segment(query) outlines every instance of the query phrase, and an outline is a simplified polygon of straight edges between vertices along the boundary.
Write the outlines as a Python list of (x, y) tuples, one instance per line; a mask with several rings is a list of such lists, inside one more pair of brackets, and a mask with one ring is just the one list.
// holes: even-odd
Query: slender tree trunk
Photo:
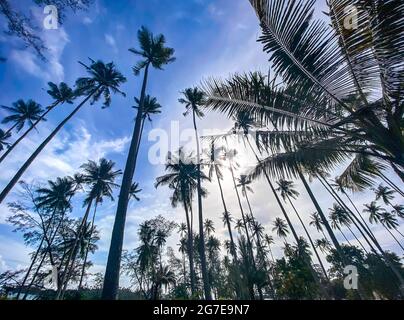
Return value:
[(74, 268), (78, 246), (79, 241), (81, 240), (83, 229), (84, 229), (87, 222), (88, 216), (90, 212), (93, 201), (93, 199), (92, 198), (88, 204), (85, 214), (81, 223), (78, 230), (76, 238), (74, 244), (67, 261), (65, 271), (64, 271), (60, 287), (56, 295), (56, 300), (63, 299), (64, 294), (67, 288), (68, 283)]
[[(236, 253), (234, 240), (229, 219), (226, 219), (226, 223), (230, 239), (231, 245), (231, 253), (232, 253), (235, 264), (238, 264), (237, 253)], [(226, 213), (228, 213), (227, 206), (224, 197), (224, 195), (222, 187), (217, 170), (216, 166), (215, 165), (215, 169), (216, 177), (218, 182), (221, 198), (225, 214)]]
[(0, 158), (0, 163), (4, 162), (3, 161), (12, 151), (28, 134), (45, 118), (48, 113), (54, 109), (57, 105), (58, 104), (54, 104), (50, 106), (47, 111), (43, 113), (39, 119), (27, 130), (26, 130), (24, 134), (19, 137), (6, 151)]
[(352, 247), (352, 245), (349, 240), (348, 240), (346, 236), (339, 226), (337, 226), (337, 228), (340, 232), (343, 237), (350, 247), (351, 245)]
[(91, 243), (91, 239), (94, 226), (95, 218), (97, 210), (98, 204), (98, 200), (95, 204), (94, 209), (90, 232), (89, 239), (86, 249), (85, 256), (83, 263), (82, 270), (78, 287), (78, 291), (80, 291), (82, 288), (82, 284), (84, 277), (85, 273), (85, 269), (89, 251)]
[(186, 216), (186, 220), (188, 232), (187, 245), (189, 261), (190, 271), (191, 291), (192, 298), (195, 298), (196, 289), (195, 282), (194, 258), (193, 245), (193, 230), (191, 225), (190, 220), (187, 203), (184, 200), (184, 208)]
[(44, 242), (44, 237), (42, 237), (41, 241), (37, 249), (29, 267), (24, 277), (22, 284), (21, 284), (17, 293), (16, 300), (19, 300), (20, 295), (24, 287), (30, 273), (31, 272), (37, 258)]
[(200, 246), (200, 251), (201, 263), (202, 275), (204, 286), (205, 300), (212, 300), (211, 296), (211, 292), (208, 274), (206, 262), (205, 245), (205, 241), (203, 223), (202, 193), (201, 178), (200, 151), (199, 138), (197, 129), (196, 122), (195, 108), (193, 108), (193, 121), (196, 141), (197, 151), (197, 182), (198, 210), (199, 224)]
[[(22, 290), (34, 265), (37, 258), (42, 248), (42, 246), (46, 239), (46, 235), (49, 230), (56, 213), (56, 210), (54, 210), (49, 220), (49, 222), (47, 226), (43, 226), (44, 230), (44, 234), (29, 267), (21, 285), (18, 291), (16, 298), (18, 300)], [(41, 265), (42, 264), (40, 264), (36, 271), (30, 284), (27, 289), (28, 290), (31, 286), (33, 283)], [(44, 256), (46, 256), (46, 252), (45, 251)]]
[(403, 197), (404, 197), (404, 192), (386, 176), (382, 173), (380, 173), (380, 176), (385, 182), (386, 183), (398, 193)]
[(393, 238), (397, 243), (404, 252), (404, 248), (398, 240), (394, 235), (389, 229), (389, 228), (383, 225), (384, 227)]
[(288, 197), (289, 202), (296, 214), (309, 240), (312, 247), (323, 272), (326, 279), (329, 281), (329, 279), (325, 268), (319, 255), (312, 239), (306, 227), (297, 210), (294, 205), (289, 196)]
[(148, 77), (149, 64), (147, 64), (145, 68), (144, 76), (140, 100), (139, 107), (137, 115), (133, 134), (121, 186), (115, 220), (113, 228), (104, 281), (102, 295), (102, 299), (107, 300), (116, 300), (118, 292), (119, 284), (120, 269), (122, 250), (124, 236), (126, 217), (129, 199), (130, 189), (132, 184), (137, 162), (137, 157), (136, 155), (139, 148), (138, 144), (141, 132), (140, 132), (142, 123), (143, 113), (143, 107), (146, 94), (146, 90)]
[[(271, 189), (272, 193), (273, 193), (280, 208), (284, 216), (287, 221), (288, 225), (291, 230), (294, 237), (297, 245), (299, 244), (299, 238), (283, 205), (268, 175), (264, 169), (264, 174)], [(320, 289), (327, 298), (328, 294), (321, 282), (316, 272), (313, 268), (310, 262), (305, 258), (303, 258), (309, 269), (314, 279), (318, 284)], [(250, 147), (250, 148), (254, 154), (258, 163), (262, 163), (255, 151), (251, 144), (251, 143), (247, 137), (246, 139)]]
[(82, 107), (93, 95), (95, 91), (99, 89), (98, 87), (97, 89), (93, 91), (71, 112), (54, 130), (44, 141), (34, 152), (18, 171), (11, 180), (1, 193), (0, 196), (0, 203), (2, 203), (8, 194), (17, 183), (25, 172), (36, 158), (47, 145), (56, 135), (63, 127)]

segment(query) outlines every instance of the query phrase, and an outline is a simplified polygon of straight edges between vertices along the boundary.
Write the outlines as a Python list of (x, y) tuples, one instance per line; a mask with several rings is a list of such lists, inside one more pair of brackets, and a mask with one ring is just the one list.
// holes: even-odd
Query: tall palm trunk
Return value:
[(336, 237), (325, 215), (318, 202), (313, 193), (306, 180), (306, 179), (299, 169), (298, 170), (298, 174), (307, 192), (317, 211), (322, 221), (322, 222), (326, 229), (328, 234), (330, 237), (333, 244), (341, 258), (345, 266), (349, 264), (346, 258)]
[(56, 296), (56, 300), (63, 299), (64, 294), (67, 288), (68, 283), (74, 268), (79, 241), (81, 241), (82, 233), (87, 221), (91, 208), (94, 199), (91, 199), (88, 204), (85, 214), (82, 221), (80, 225), (71, 251), (68, 258), (61, 282), (60, 287), (57, 292)]
[[(184, 208), (186, 216), (187, 229), (188, 229), (187, 247), (189, 263), (190, 271), (191, 290), (192, 298), (196, 297), (195, 296), (196, 290), (195, 281), (196, 277), (195, 276), (194, 261), (193, 240), (193, 229), (191, 224), (189, 215), (188, 206), (185, 200), (184, 201)], [(184, 194), (183, 195), (183, 199), (185, 199)]]
[(200, 249), (202, 280), (203, 278), (205, 299), (207, 300), (211, 300), (211, 292), (208, 273), (206, 261), (205, 244), (204, 230), (203, 221), (202, 194), (201, 177), (200, 152), (200, 148), (199, 139), (196, 122), (196, 117), (195, 110), (193, 107), (193, 120), (195, 135), (197, 151), (197, 186), (198, 208), (199, 227), (200, 243)]
[(90, 100), (93, 95), (99, 88), (98, 87), (90, 93), (69, 115), (65, 118), (33, 153), (29, 158), (22, 166), (14, 176), (8, 184), (0, 194), (0, 203), (2, 203), (8, 194), (17, 183), (25, 172), (36, 158), (42, 151), (47, 145), (56, 135), (63, 127), (82, 107), (88, 100)]
[[(257, 256), (263, 255), (263, 251), (262, 249), (261, 242), (258, 232), (256, 235), (257, 252)], [(264, 257), (262, 257), (261, 260), (263, 262), (264, 266), (264, 268), (268, 277), (268, 280), (269, 286), (272, 292), (274, 293), (274, 290), (271, 279), (270, 279), (269, 275), (265, 261)], [(255, 219), (249, 199), (247, 192), (247, 190), (244, 190), (244, 193), (246, 200), (250, 213), (251, 217), (253, 220)], [(262, 288), (261, 290), (260, 286), (258, 289), (261, 301), (262, 300), (263, 300)]]
[(55, 108), (58, 104), (59, 103), (55, 103), (50, 106), (49, 106), (47, 111), (43, 113), (37, 121), (27, 130), (12, 144), (0, 158), (0, 163), (4, 162), (3, 161), (12, 151), (31, 131), (45, 118), (47, 114)]
[(388, 232), (394, 239), (403, 251), (404, 251), (404, 248), (398, 240), (390, 230), (390, 229), (383, 224), (384, 227)]
[[(375, 239), (375, 238), (371, 230), (364, 225), (356, 216), (352, 211), (344, 202), (339, 196), (338, 194), (320, 173), (318, 177), (320, 182), (323, 186), (337, 202), (341, 207), (345, 209), (350, 220), (361, 234), (373, 252), (376, 252), (370, 241)], [(353, 234), (355, 238), (359, 243), (361, 247), (363, 247), (362, 243), (358, 240), (355, 234)], [(370, 240), (368, 239), (367, 235), (369, 236)], [(352, 230), (351, 231), (352, 234)]]
[(102, 299), (107, 300), (113, 300), (117, 299), (119, 283), (120, 268), (123, 242), (125, 226), (130, 190), (132, 184), (137, 162), (137, 153), (139, 148), (138, 144), (140, 140), (143, 114), (143, 107), (146, 94), (146, 90), (148, 77), (149, 63), (148, 63), (145, 68), (144, 76), (139, 106), (132, 138), (128, 156), (126, 163), (120, 191), (117, 209), (112, 234), (104, 280), (102, 295)]
[[(234, 240), (231, 227), (231, 224), (227, 216), (226, 219), (226, 223), (230, 239), (231, 246), (231, 250), (230, 250), (235, 264), (238, 264), (237, 253), (236, 253)], [(216, 177), (218, 182), (221, 198), (225, 214), (229, 212), (227, 208), (226, 202), (225, 202), (223, 190), (219, 177), (216, 166), (215, 165), (215, 169)]]
[(91, 243), (91, 239), (94, 226), (95, 218), (97, 210), (98, 205), (98, 201), (96, 201), (94, 209), (94, 211), (91, 224), (89, 239), (88, 243), (86, 248), (85, 255), (83, 262), (82, 270), (78, 287), (79, 292), (82, 288), (82, 283), (84, 278), (85, 272), (85, 268), (87, 260), (90, 247)]
[[(293, 236), (295, 239), (297, 246), (299, 243), (299, 238), (289, 217), (271, 181), (266, 171), (264, 169), (264, 174), (272, 192), (273, 193), (280, 208), (286, 220), (288, 225), (292, 232)], [(310, 262), (308, 259), (307, 260), (303, 254), (303, 258), (313, 277), (316, 282), (318, 283), (319, 287), (325, 296), (327, 297), (328, 295), (318, 276), (316, 272), (313, 268)], [(246, 139), (248, 143), (250, 148), (259, 164), (261, 164), (261, 161), (258, 156), (251, 144), (247, 136)]]
[(403, 197), (404, 197), (404, 192), (392, 181), (386, 176), (382, 173), (380, 173), (380, 176), (385, 183), (387, 184)]
[(326, 279), (329, 281), (329, 279), (325, 268), (320, 257), (313, 241), (307, 229), (296, 208), (291, 200), (291, 199), (288, 195), (287, 197), (289, 202), (296, 214), (308, 238), (319, 263)]

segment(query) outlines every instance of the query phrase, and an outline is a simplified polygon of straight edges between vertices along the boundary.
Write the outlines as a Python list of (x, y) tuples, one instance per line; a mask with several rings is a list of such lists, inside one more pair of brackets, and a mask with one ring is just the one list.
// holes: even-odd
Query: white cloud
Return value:
[(85, 17), (83, 20), (83, 24), (88, 25), (92, 24), (93, 22), (93, 20), (89, 17)]
[(105, 40), (108, 45), (112, 47), (115, 52), (119, 51), (118, 50), (116, 43), (116, 42), (115, 38), (111, 35), (109, 34), (105, 34)]
[(63, 27), (56, 30), (44, 30), (41, 35), (41, 37), (44, 41), (45, 45), (48, 49), (45, 53), (48, 61), (43, 62), (36, 54), (29, 50), (19, 50), (13, 49), (10, 54), (10, 60), (27, 73), (31, 75), (39, 78), (46, 82), (50, 81), (58, 83), (64, 80), (64, 68), (60, 61), (65, 47), (70, 42), (69, 37)]

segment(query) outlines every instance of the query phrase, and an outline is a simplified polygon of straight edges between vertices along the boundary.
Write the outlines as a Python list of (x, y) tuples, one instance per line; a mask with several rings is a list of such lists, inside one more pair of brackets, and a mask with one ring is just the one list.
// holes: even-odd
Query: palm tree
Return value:
[(296, 199), (299, 195), (299, 192), (294, 189), (293, 181), (289, 181), (284, 179), (280, 179), (277, 183), (279, 187), (277, 189), (278, 192), (280, 192), (282, 197), (284, 201), (288, 200), (300, 222), (308, 238), (322, 269), (324, 275), (327, 280), (328, 280), (328, 276), (326, 270), (320, 257), (318, 253), (315, 245), (308, 231), (295, 206), (292, 201), (292, 199)]
[(215, 229), (213, 221), (210, 219), (205, 219), (204, 225), (204, 229), (205, 233), (207, 236), (208, 237), (210, 237), (211, 234), (215, 232)]
[(1, 106), (1, 108), (11, 113), (11, 114), (3, 119), (2, 123), (4, 124), (13, 123), (11, 127), (7, 130), (6, 134), (12, 132), (15, 128), (19, 133), (26, 124), (33, 126), (36, 121), (40, 119), (43, 112), (41, 105), (32, 100), (25, 101), (21, 99), (15, 102), (14, 102), (12, 107), (5, 106)]
[[(400, 0), (385, 1), (376, 7), (367, 3), (356, 7), (359, 16), (367, 17), (358, 21), (358, 26), (347, 32), (343, 25), (349, 17), (345, 6), (336, 1), (328, 1), (330, 23), (324, 24), (314, 18), (315, 1), (308, 2), (275, 0), (250, 0), (259, 20), (262, 31), (260, 40), (266, 52), (272, 56), (271, 67), (278, 77), (277, 81), (264, 83), (256, 89), (253, 83), (237, 75), (225, 82), (214, 80), (205, 85), (210, 107), (232, 115), (238, 110), (247, 110), (263, 122), (268, 122), (272, 119), (283, 126), (291, 129), (290, 149), (276, 157), (277, 165), (285, 164), (289, 159), (294, 159), (301, 165), (314, 161), (317, 166), (330, 168), (352, 156), (358, 157), (364, 155), (376, 158), (388, 165), (404, 180), (403, 134), (401, 128), (402, 115), (401, 104), (401, 73), (391, 71), (400, 69), (400, 53), (404, 48)], [(274, 162), (274, 158), (270, 156), (264, 163)], [(281, 137), (285, 133), (277, 133), (273, 136)], [(386, 25), (393, 26), (388, 31)], [(365, 55), (366, 65), (362, 64)], [(376, 34), (379, 41), (374, 41)]]
[(169, 153), (166, 165), (166, 169), (169, 173), (156, 179), (155, 187), (167, 185), (173, 191), (173, 195), (171, 197), (171, 205), (176, 208), (180, 202), (182, 204), (185, 212), (188, 235), (188, 250), (190, 270), (191, 286), (191, 291), (193, 297), (196, 293), (193, 248), (193, 231), (189, 212), (192, 205), (192, 195), (198, 187), (197, 180), (199, 175), (200, 179), (209, 180), (203, 173), (199, 172), (197, 165), (192, 160), (192, 155), (187, 156), (183, 154), (182, 149), (180, 149), (177, 155)]
[(7, 148), (11, 145), (6, 141), (11, 138), (11, 133), (7, 133), (0, 129), (0, 152), (4, 150), (5, 146)]
[(151, 66), (156, 69), (160, 70), (166, 65), (175, 61), (174, 55), (174, 49), (165, 47), (165, 38), (162, 34), (155, 36), (146, 28), (142, 27), (138, 32), (138, 39), (140, 44), (141, 50), (133, 49), (129, 49), (129, 51), (142, 58), (133, 69), (135, 75), (138, 75), (143, 68), (144, 70), (144, 75), (137, 115), (127, 160), (122, 181), (115, 220), (111, 238), (111, 242), (105, 274), (102, 296), (103, 299), (112, 300), (117, 299), (117, 295), (119, 284), (120, 265), (126, 217), (131, 186), (136, 167), (141, 131), (144, 114), (143, 110), (148, 79), (149, 67)]
[(373, 189), (375, 193), (376, 199), (376, 201), (380, 200), (380, 199), (387, 205), (393, 206), (391, 202), (394, 198), (394, 194), (395, 194), (394, 190), (393, 190), (386, 186), (384, 186), (381, 184), (376, 188), (378, 189)]
[(286, 238), (289, 233), (288, 227), (284, 220), (281, 218), (277, 217), (274, 222), (273, 225), (272, 231), (275, 231), (280, 238), (284, 239), (284, 242), (287, 247), (287, 243)]
[(168, 266), (163, 266), (162, 268), (158, 270), (153, 279), (154, 287), (152, 300), (158, 300), (159, 298), (159, 293), (161, 289), (164, 286), (167, 290), (167, 287), (171, 285), (175, 285), (176, 281), (175, 273), (170, 270)]
[(8, 194), (19, 180), (24, 173), (36, 158), (47, 145), (73, 116), (84, 106), (86, 102), (90, 100), (94, 103), (104, 97), (104, 107), (110, 106), (111, 102), (111, 93), (119, 93), (123, 95), (125, 94), (119, 90), (119, 86), (127, 80), (120, 72), (116, 70), (114, 63), (105, 63), (101, 61), (95, 61), (90, 59), (92, 65), (88, 66), (82, 63), (89, 75), (88, 77), (79, 78), (76, 83), (76, 95), (85, 95), (86, 97), (52, 132), (34, 152), (18, 171), (0, 194), (0, 203), (2, 203)]
[(183, 116), (185, 116), (192, 113), (197, 153), (197, 187), (198, 209), (199, 226), (200, 248), (200, 254), (202, 271), (202, 275), (204, 286), (204, 292), (206, 300), (211, 300), (211, 291), (209, 282), (206, 262), (205, 245), (205, 240), (203, 226), (202, 192), (201, 179), (200, 177), (201, 173), (201, 158), (199, 137), (196, 122), (196, 118), (202, 118), (204, 115), (200, 109), (204, 104), (204, 94), (196, 88), (189, 88), (182, 92), (184, 97), (179, 99), (180, 104), (185, 104), (186, 111)]
[(329, 217), (333, 228), (339, 230), (342, 235), (349, 245), (351, 245), (351, 244), (344, 233), (341, 229), (341, 226), (348, 226), (351, 222), (344, 209), (337, 204), (335, 204), (332, 206), (334, 207), (329, 209), (330, 213)]
[(274, 241), (273, 237), (271, 235), (265, 234), (264, 239), (266, 246), (267, 246), (271, 256), (272, 262), (275, 263), (275, 261), (271, 247), (275, 242)]
[(75, 97), (74, 91), (65, 83), (63, 82), (58, 86), (50, 81), (48, 84), (50, 88), (47, 92), (54, 100), (51, 105), (46, 108), (48, 109), (38, 117), (35, 122), (31, 121), (31, 125), (28, 130), (25, 131), (10, 147), (0, 158), (0, 164), (8, 155), (33, 129), (36, 129), (37, 125), (42, 121), (46, 121), (45, 116), (57, 106), (64, 103), (72, 104)]
[(328, 240), (324, 239), (317, 239), (315, 242), (316, 247), (320, 249), (323, 253), (326, 253), (330, 251), (331, 245)]
[(131, 185), (130, 194), (130, 199), (132, 198), (136, 200), (136, 201), (140, 201), (140, 199), (137, 194), (143, 191), (139, 187), (139, 183), (134, 183)]
[(312, 213), (310, 217), (311, 217), (311, 222), (310, 220), (309, 225), (315, 227), (318, 232), (321, 232), (324, 238), (324, 239), (328, 239), (327, 238), (324, 232), (323, 227), (322, 221), (321, 218), (317, 212), (313, 212), (315, 213)]
[(404, 252), (404, 248), (398, 240), (390, 230), (394, 226), (396, 221), (393, 215), (389, 214), (385, 214), (386, 210), (382, 209), (381, 207), (377, 205), (375, 201), (374, 201), (369, 204), (365, 204), (365, 209), (363, 210), (364, 212), (369, 214), (369, 221), (371, 224), (376, 223), (382, 223), (383, 226), (389, 233), (394, 239), (400, 247)]
[[(138, 148), (139, 149), (141, 140), (143, 135), (144, 125), (147, 119), (151, 124), (152, 120), (152, 115), (160, 114), (162, 106), (158, 103), (156, 98), (149, 95), (146, 95), (143, 102), (142, 112), (143, 112), (141, 127)], [(139, 111), (141, 101), (137, 98), (135, 98), (136, 106), (132, 107)], [(137, 157), (139, 150), (138, 151), (137, 149), (136, 156)]]
[[(87, 207), (80, 226), (78, 230), (78, 235), (75, 241), (76, 241), (76, 247), (82, 239), (83, 235), (80, 228), (84, 228), (87, 223), (88, 219), (93, 203), (94, 203), (94, 211), (91, 224), (91, 229), (94, 229), (94, 224), (96, 212), (98, 205), (102, 203), (105, 197), (109, 198), (112, 202), (114, 200), (113, 195), (113, 188), (118, 187), (114, 180), (121, 174), (121, 170), (115, 170), (115, 163), (102, 157), (98, 163), (91, 160), (81, 166), (84, 171), (83, 175), (85, 183), (90, 187), (83, 205)], [(77, 250), (73, 250), (70, 254), (66, 264), (66, 269), (62, 281), (62, 285), (58, 291), (56, 298), (57, 299), (61, 298), (66, 290), (71, 273), (73, 271), (76, 258)], [(88, 250), (85, 250), (84, 260), (79, 287), (81, 289), (88, 254)]]
[(221, 199), (224, 211), (223, 214), (223, 221), (228, 230), (230, 241), (230, 251), (233, 257), (233, 261), (237, 264), (237, 255), (236, 248), (232, 232), (231, 221), (232, 223), (232, 218), (230, 213), (228, 210), (224, 195), (223, 189), (221, 181), (223, 180), (223, 174), (220, 168), (224, 165), (221, 162), (221, 158), (223, 158), (224, 148), (216, 148), (214, 142), (212, 142), (209, 149), (207, 153), (207, 158), (204, 164), (208, 166), (209, 170), (209, 177), (212, 181), (213, 174), (216, 174), (216, 179), (218, 183)]

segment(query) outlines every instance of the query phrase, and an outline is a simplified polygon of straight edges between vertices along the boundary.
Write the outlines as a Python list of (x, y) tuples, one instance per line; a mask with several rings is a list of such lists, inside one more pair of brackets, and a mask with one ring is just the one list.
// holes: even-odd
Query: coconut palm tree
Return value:
[[(400, 129), (402, 119), (401, 96), (401, 73), (392, 70), (400, 70), (401, 56), (404, 47), (401, 8), (401, 0), (384, 1), (378, 5), (363, 3), (355, 7), (362, 19), (348, 33), (343, 26), (352, 13), (337, 1), (327, 1), (329, 24), (314, 19), (315, 1), (250, 0), (258, 18), (262, 31), (260, 40), (266, 52), (272, 56), (271, 68), (279, 77), (273, 86), (270, 81), (256, 88), (252, 82), (236, 76), (226, 81), (211, 80), (205, 85), (209, 108), (232, 115), (239, 110), (247, 110), (262, 122), (275, 121), (283, 127), (291, 129), (289, 150), (275, 157), (278, 168), (293, 159), (302, 165), (315, 161), (317, 166), (330, 168), (350, 157), (366, 155), (376, 158), (388, 165), (404, 180), (403, 133)], [(276, 162), (271, 155), (265, 162), (267, 167)], [(272, 136), (282, 137), (285, 133), (276, 133)], [(386, 25), (393, 26), (387, 30)]]
[(381, 184), (375, 189), (373, 189), (374, 193), (375, 191), (376, 201), (381, 200), (387, 205), (393, 207), (393, 205), (391, 202), (394, 198), (395, 191), (386, 186), (384, 186)]
[(212, 142), (207, 152), (207, 159), (204, 160), (204, 165), (208, 167), (208, 174), (211, 181), (215, 173), (218, 184), (219, 190), (224, 211), (222, 217), (223, 222), (227, 228), (229, 234), (230, 242), (230, 251), (233, 257), (233, 261), (237, 264), (237, 255), (236, 248), (232, 232), (231, 221), (232, 223), (232, 218), (230, 213), (228, 210), (224, 194), (222, 185), (223, 175), (221, 169), (223, 165), (221, 161), (224, 156), (224, 147), (216, 148), (214, 142)]
[(204, 104), (204, 94), (196, 88), (187, 88), (182, 93), (183, 97), (179, 99), (180, 103), (185, 105), (186, 110), (184, 116), (192, 114), (193, 123), (195, 135), (196, 147), (197, 167), (198, 171), (197, 182), (198, 215), (199, 224), (200, 252), (202, 275), (204, 287), (205, 300), (211, 300), (211, 293), (206, 262), (205, 245), (205, 240), (203, 226), (202, 190), (200, 174), (201, 176), (201, 154), (199, 138), (196, 120), (197, 117), (201, 119), (204, 115), (200, 109)]
[(48, 84), (49, 88), (46, 92), (54, 99), (51, 105), (46, 108), (48, 109), (38, 117), (35, 122), (31, 120), (32, 125), (16, 140), (0, 158), (0, 164), (4, 160), (15, 147), (34, 129), (36, 129), (37, 125), (42, 121), (46, 121), (45, 117), (57, 106), (65, 103), (72, 104), (75, 97), (74, 91), (65, 83), (63, 82), (58, 86), (50, 81)]
[(298, 212), (295, 206), (292, 201), (292, 199), (296, 199), (299, 195), (299, 192), (294, 189), (293, 182), (284, 179), (280, 179), (277, 183), (278, 185), (277, 191), (280, 192), (282, 197), (285, 202), (288, 201), (292, 207), (302, 226), (307, 236), (315, 254), (319, 262), (325, 277), (328, 281), (328, 276), (322, 261), (318, 253), (315, 245), (312, 238)]
[(315, 227), (318, 232), (321, 232), (324, 238), (324, 239), (328, 239), (327, 238), (324, 232), (323, 227), (322, 221), (321, 218), (317, 212), (315, 212), (310, 215), (311, 219), (310, 223), (308, 224), (314, 227)]
[(140, 50), (136, 49), (129, 49), (129, 51), (142, 58), (133, 68), (134, 75), (139, 75), (140, 71), (144, 69), (144, 74), (143, 81), (135, 124), (129, 151), (122, 180), (116, 215), (112, 233), (111, 242), (105, 274), (102, 296), (103, 299), (112, 300), (116, 300), (119, 284), (120, 265), (122, 252), (122, 246), (124, 235), (126, 216), (130, 194), (130, 189), (133, 182), (133, 178), (136, 167), (142, 125), (144, 114), (143, 110), (150, 66), (158, 70), (162, 70), (162, 67), (175, 61), (174, 55), (174, 49), (165, 46), (166, 41), (164, 36), (160, 34), (155, 37), (146, 27), (142, 27), (138, 32), (138, 38), (140, 45)]
[(288, 226), (285, 221), (281, 218), (277, 217), (273, 223), (273, 226), (272, 231), (276, 232), (278, 236), (279, 237), (283, 239), (286, 246), (287, 246), (287, 244), (286, 237), (287, 237), (289, 233)]
[(143, 191), (139, 187), (139, 183), (136, 183), (136, 182), (132, 184), (130, 191), (130, 199), (133, 199), (137, 201), (140, 201), (140, 199), (137, 194)]
[[(139, 139), (138, 148), (139, 149), (140, 144), (142, 137), (146, 120), (148, 120), (151, 124), (152, 120), (152, 116), (157, 114), (161, 114), (161, 110), (162, 106), (157, 102), (157, 98), (146, 95), (143, 102), (142, 112), (143, 112), (141, 127)], [(141, 101), (137, 98), (135, 98), (136, 106), (132, 107), (139, 111)], [(136, 158), (139, 151), (140, 150), (137, 150), (136, 154)]]
[(0, 129), (0, 152), (4, 150), (4, 148), (8, 148), (10, 145), (11, 144), (7, 142), (8, 138), (9, 140), (11, 136), (11, 133), (7, 133)]
[(323, 253), (327, 253), (331, 249), (331, 245), (329, 241), (325, 239), (317, 239), (315, 242), (316, 247), (320, 249)]
[[(84, 180), (89, 188), (84, 203), (86, 209), (79, 228), (76, 240), (76, 245), (77, 247), (81, 240), (82, 235), (80, 227), (83, 228), (87, 224), (89, 215), (92, 207), (94, 203), (94, 211), (91, 226), (93, 230), (95, 218), (97, 208), (99, 204), (103, 203), (105, 197), (113, 201), (113, 189), (119, 186), (114, 182), (118, 176), (122, 174), (121, 170), (115, 170), (115, 163), (102, 157), (98, 163), (91, 160), (81, 166), (83, 173)], [(77, 250), (72, 250), (66, 263), (66, 269), (62, 281), (62, 285), (57, 292), (56, 299), (62, 298), (67, 287), (71, 273), (74, 269), (76, 258)], [(85, 252), (82, 272), (79, 287), (80, 289), (84, 275), (86, 262), (88, 254), (88, 249)]]
[(21, 99), (12, 104), (12, 107), (5, 106), (1, 106), (1, 109), (8, 111), (11, 114), (3, 119), (2, 122), (4, 124), (12, 123), (12, 126), (5, 133), (11, 133), (15, 128), (19, 133), (27, 123), (31, 128), (36, 121), (40, 119), (43, 112), (42, 106), (34, 101), (32, 100), (25, 101)]
[(265, 244), (269, 251), (271, 256), (272, 262), (275, 263), (275, 261), (271, 247), (275, 242), (274, 241), (273, 237), (271, 235), (265, 234), (264, 239)]
[(210, 219), (205, 219), (204, 224), (204, 230), (207, 237), (210, 237), (212, 233), (216, 232), (215, 231), (215, 229), (213, 221)]
[(362, 211), (368, 214), (369, 214), (369, 221), (371, 224), (376, 223), (380, 223), (384, 220), (383, 226), (394, 239), (400, 247), (404, 252), (404, 248), (398, 240), (390, 230), (392, 228), (394, 224), (393, 219), (394, 221), (394, 216), (390, 214), (386, 215), (383, 213), (387, 211), (377, 205), (375, 201), (374, 201), (369, 204), (365, 204), (365, 209)]
[(174, 272), (170, 270), (168, 266), (163, 266), (162, 268), (158, 270), (153, 279), (153, 293), (152, 300), (158, 300), (159, 298), (159, 291), (160, 293), (162, 287), (166, 288), (171, 285), (175, 285), (176, 281), (176, 277)]
[[(188, 238), (188, 249), (191, 283), (191, 291), (193, 297), (196, 292), (193, 247), (193, 231), (189, 212), (192, 205), (192, 195), (198, 187), (197, 181), (199, 176), (203, 180), (208, 180), (209, 178), (202, 173), (204, 172), (199, 172), (198, 167), (192, 159), (192, 154), (187, 156), (180, 149), (177, 154), (169, 153), (166, 168), (167, 174), (156, 179), (155, 187), (163, 186), (167, 185), (173, 191), (173, 195), (171, 197), (171, 205), (176, 208), (180, 202), (181, 203), (185, 212)], [(202, 195), (206, 195), (206, 191), (202, 189)]]
[(36, 158), (48, 144), (72, 117), (91, 99), (93, 104), (103, 98), (104, 100), (104, 107), (110, 106), (111, 102), (111, 93), (119, 93), (123, 95), (125, 94), (119, 90), (120, 85), (126, 81), (126, 79), (120, 72), (116, 70), (114, 63), (105, 63), (101, 61), (95, 61), (90, 59), (91, 64), (88, 66), (81, 62), (89, 75), (88, 77), (79, 78), (76, 82), (76, 95), (82, 95), (86, 96), (84, 100), (65, 118), (41, 144), (21, 167), (1, 193), (0, 196), (0, 203), (2, 203), (8, 194)]
[(338, 230), (343, 236), (346, 242), (350, 245), (351, 245), (350, 241), (349, 241), (344, 233), (341, 229), (342, 226), (346, 226), (348, 227), (351, 222), (344, 209), (337, 204), (335, 204), (332, 206), (334, 207), (329, 209), (330, 213), (329, 217), (333, 228)]

